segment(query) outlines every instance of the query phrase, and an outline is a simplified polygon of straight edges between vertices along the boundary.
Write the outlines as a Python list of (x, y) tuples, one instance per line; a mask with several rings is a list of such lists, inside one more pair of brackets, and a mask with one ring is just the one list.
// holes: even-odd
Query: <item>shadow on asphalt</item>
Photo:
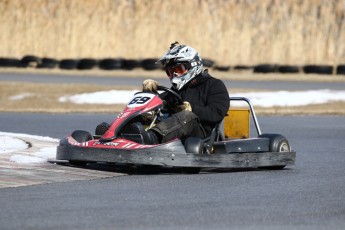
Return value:
[[(187, 174), (210, 173), (229, 173), (261, 171), (268, 171), (267, 169), (253, 168), (242, 168), (228, 169), (210, 168), (204, 169), (196, 168), (176, 167), (170, 168), (159, 166), (151, 166), (144, 165), (140, 166), (134, 165), (116, 164), (112, 163), (98, 163), (76, 164), (72, 164), (67, 161), (62, 161), (58, 162), (51, 162), (69, 167), (86, 168), (84, 169), (92, 170), (112, 172), (121, 173), (132, 175), (139, 175), (162, 174)], [(289, 168), (285, 168), (282, 170), (290, 170)]]

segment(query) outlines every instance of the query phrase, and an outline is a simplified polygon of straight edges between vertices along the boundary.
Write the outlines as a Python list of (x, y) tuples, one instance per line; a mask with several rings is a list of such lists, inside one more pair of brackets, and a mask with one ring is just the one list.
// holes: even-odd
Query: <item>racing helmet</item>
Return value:
[(203, 65), (202, 60), (196, 50), (189, 46), (185, 45), (180, 45), (176, 42), (171, 45), (171, 46), (168, 52), (164, 56), (160, 58), (157, 62), (162, 64), (171, 82), (173, 87), (178, 91), (182, 89), (187, 83), (201, 73), (203, 69)]

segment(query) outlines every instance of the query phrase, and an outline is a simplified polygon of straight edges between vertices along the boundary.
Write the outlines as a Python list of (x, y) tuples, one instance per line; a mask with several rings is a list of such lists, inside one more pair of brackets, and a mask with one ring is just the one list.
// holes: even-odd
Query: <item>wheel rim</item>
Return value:
[(288, 143), (284, 142), (285, 143), (282, 143), (279, 149), (279, 152), (289, 152), (290, 150)]

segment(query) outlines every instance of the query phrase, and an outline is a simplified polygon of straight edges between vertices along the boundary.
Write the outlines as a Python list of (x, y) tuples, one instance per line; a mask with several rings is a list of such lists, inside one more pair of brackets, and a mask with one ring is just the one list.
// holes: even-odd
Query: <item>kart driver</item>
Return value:
[[(157, 144), (166, 142), (179, 137), (182, 141), (189, 136), (203, 138), (208, 136), (216, 125), (221, 122), (226, 115), (229, 108), (229, 94), (224, 84), (221, 80), (214, 78), (209, 74), (207, 69), (204, 71), (202, 60), (196, 50), (189, 46), (185, 45), (181, 45), (176, 42), (171, 44), (171, 46), (167, 53), (162, 57), (158, 61), (164, 68), (172, 84), (172, 90), (176, 91), (183, 100), (183, 105), (177, 105), (173, 98), (169, 93), (161, 94), (162, 99), (166, 101), (167, 107), (176, 112), (166, 119), (160, 122), (146, 132), (147, 137), (144, 139), (149, 140), (147, 144)], [(151, 79), (143, 80), (143, 91), (150, 91), (156, 93), (157, 91), (158, 82)]]

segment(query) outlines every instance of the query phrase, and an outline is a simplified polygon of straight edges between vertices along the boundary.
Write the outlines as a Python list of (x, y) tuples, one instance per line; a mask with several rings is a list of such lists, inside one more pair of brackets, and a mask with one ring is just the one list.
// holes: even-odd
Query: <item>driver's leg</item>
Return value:
[(176, 138), (184, 139), (190, 136), (203, 138), (206, 137), (206, 134), (200, 123), (197, 115), (192, 112), (188, 111), (181, 111), (181, 112), (174, 114), (170, 117), (162, 121), (156, 125), (149, 131), (155, 134), (158, 140), (162, 143), (167, 142)]

